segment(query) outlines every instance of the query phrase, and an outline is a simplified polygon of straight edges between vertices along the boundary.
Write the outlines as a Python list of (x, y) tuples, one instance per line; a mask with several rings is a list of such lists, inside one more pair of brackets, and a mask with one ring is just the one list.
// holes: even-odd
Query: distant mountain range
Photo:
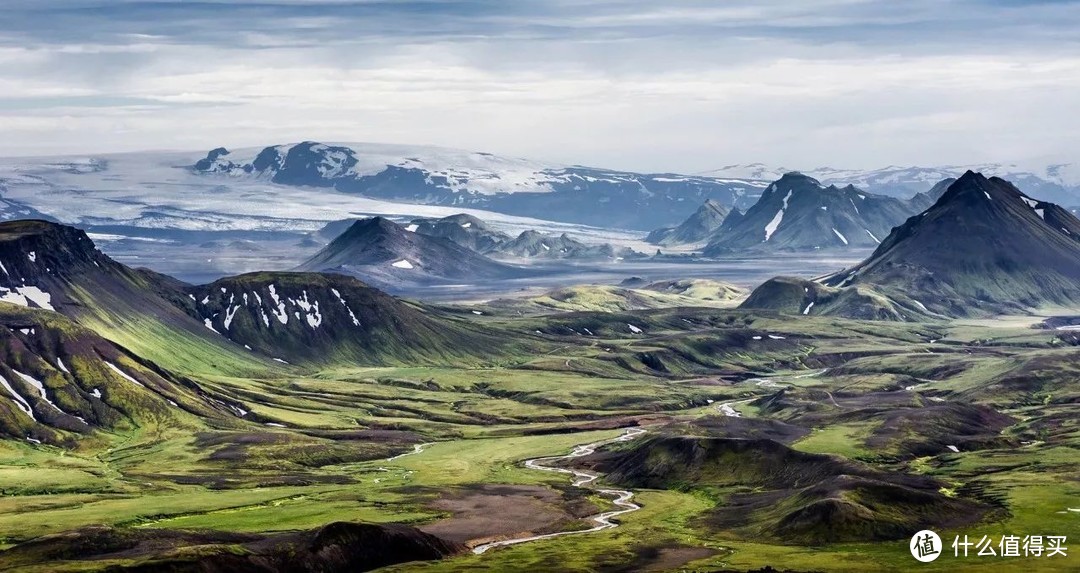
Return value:
[(815, 179), (800, 173), (788, 173), (769, 185), (756, 204), (744, 212), (737, 209), (729, 210), (709, 201), (678, 227), (656, 229), (645, 240), (663, 247), (708, 242), (703, 251), (707, 257), (754, 251), (787, 251), (833, 249), (874, 248), (896, 225), (933, 204), (948, 185), (943, 182), (906, 200), (866, 192), (849, 185), (841, 188), (834, 185), (826, 186)]
[(877, 169), (856, 170), (825, 167), (798, 170), (757, 163), (753, 164), (732, 165), (701, 173), (702, 176), (773, 181), (792, 171), (797, 171), (831, 185), (844, 186), (851, 185), (868, 192), (907, 199), (945, 179), (957, 178), (967, 171), (979, 172), (1011, 181), (1039, 199), (1071, 206), (1080, 204), (1080, 163), (1056, 163), (1034, 168), (1010, 164), (988, 164), (961, 166), (913, 166), (909, 167), (893, 166)]
[(869, 193), (850, 186), (845, 187), (825, 186), (813, 178), (797, 173), (789, 173), (770, 185), (757, 203), (743, 214), (726, 220), (712, 235), (704, 253), (711, 256), (750, 249), (791, 250), (874, 247), (899, 223), (919, 210), (908, 201)]
[(868, 259), (854, 267), (816, 281), (787, 278), (772, 279), (755, 290), (744, 304), (745, 308), (763, 308), (803, 314), (824, 314), (861, 318), (903, 320), (1019, 313), (1046, 306), (1073, 306), (1080, 303), (1080, 219), (1056, 204), (1033, 199), (1005, 180), (968, 172), (952, 183), (933, 206), (894, 229)]
[(590, 244), (574, 239), (566, 234), (552, 235), (529, 230), (523, 232), (517, 237), (498, 245), (494, 250), (496, 256), (531, 259), (564, 260), (599, 260), (614, 261), (629, 258), (638, 258), (646, 256), (629, 248), (617, 247), (610, 244)]
[(712, 199), (726, 205), (751, 206), (766, 184), (760, 181), (671, 174), (645, 174), (577, 166), (562, 166), (488, 154), (431, 148), (412, 148), (366, 144), (328, 145), (314, 141), (233, 152), (219, 147), (191, 166), (196, 172), (242, 178), (257, 178), (285, 185), (326, 187), (379, 199), (490, 210), (502, 213), (611, 228), (648, 229), (680, 220), (705, 200)]
[[(564, 233), (573, 225), (644, 231), (677, 226), (709, 200), (745, 211), (752, 207), (767, 186), (790, 170), (769, 168), (762, 165), (732, 166), (702, 174), (653, 174), (525, 160), (477, 152), (411, 145), (359, 144), (302, 143), (234, 150), (216, 149), (209, 152), (147, 152), (59, 157), (0, 159), (0, 194), (12, 215), (51, 219), (99, 233), (122, 233), (135, 228), (156, 238), (188, 240), (182, 233), (200, 233), (198, 244), (214, 239), (208, 232), (309, 232), (328, 222), (352, 216), (440, 217), (467, 210), (489, 221), (519, 223), (521, 216), (560, 224)], [(948, 177), (958, 177), (965, 170), (952, 167), (914, 167), (858, 171), (834, 169), (802, 170), (806, 175), (841, 188), (850, 184), (866, 192), (909, 198)], [(1006, 176), (1036, 198), (1071, 207), (1080, 206), (1075, 169), (1067, 165), (1027, 170), (1004, 165), (982, 171)], [(516, 225), (515, 234), (529, 227)]]
[[(585, 261), (612, 261), (646, 256), (628, 248), (615, 246), (607, 243), (584, 242), (571, 237), (567, 234), (549, 234), (531, 229), (521, 232), (517, 238), (497, 230), (478, 217), (466, 214), (456, 214), (441, 218), (416, 218), (405, 224), (399, 224), (383, 219), (380, 229), (384, 235), (396, 234), (408, 240), (397, 240), (395, 244), (426, 242), (430, 249), (437, 248), (430, 239), (445, 240), (485, 257), (512, 262), (522, 259), (548, 261), (562, 260)], [(331, 222), (314, 234), (322, 240), (333, 240), (345, 233), (356, 223), (370, 220), (350, 219)], [(409, 249), (389, 249), (396, 253), (392, 259), (415, 257)], [(413, 233), (423, 237), (408, 239), (404, 232)], [(368, 250), (373, 243), (367, 243), (359, 250)], [(487, 273), (475, 276), (491, 278)], [(450, 275), (435, 274), (450, 279)], [(458, 280), (470, 274), (456, 276)], [(469, 254), (465, 258), (475, 258)]]

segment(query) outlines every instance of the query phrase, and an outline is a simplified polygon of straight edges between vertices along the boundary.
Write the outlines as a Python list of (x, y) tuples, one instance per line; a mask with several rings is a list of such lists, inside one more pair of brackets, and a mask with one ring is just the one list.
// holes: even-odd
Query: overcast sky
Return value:
[(1074, 161), (1080, 140), (1080, 0), (944, 0), (264, 0), (260, 1), (4, 0), (0, 26), (0, 155), (256, 146), (309, 139), (431, 144), (572, 163), (636, 170), (698, 172), (735, 163), (761, 162), (793, 168), (947, 164), (1051, 158)]

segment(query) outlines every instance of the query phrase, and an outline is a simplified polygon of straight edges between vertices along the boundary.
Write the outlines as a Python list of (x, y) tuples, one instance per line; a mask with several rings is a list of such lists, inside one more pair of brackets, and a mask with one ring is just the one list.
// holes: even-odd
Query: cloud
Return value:
[(434, 144), (628, 169), (698, 171), (724, 164), (759, 161), (800, 167), (991, 161), (1060, 154), (1080, 143), (1080, 118), (1065, 111), (1080, 105), (1080, 44), (1074, 34), (1080, 19), (1077, 2), (820, 0), (696, 1), (585, 0), (259, 1), (9, 0), (0, 28), (0, 120), (6, 129), (0, 155), (254, 145), (309, 139)]

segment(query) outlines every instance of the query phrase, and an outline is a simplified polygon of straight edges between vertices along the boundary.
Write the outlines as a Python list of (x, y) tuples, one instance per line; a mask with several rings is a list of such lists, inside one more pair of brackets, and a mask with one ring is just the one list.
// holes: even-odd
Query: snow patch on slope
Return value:
[(141, 387), (145, 387), (145, 385), (140, 382), (132, 377), (110, 362), (106, 361), (105, 364), (113, 371), (120, 376), (126, 380), (131, 382)]
[(12, 370), (15, 374), (21, 378), (22, 380), (36, 389), (43, 400), (58, 411), (63, 412), (59, 407), (48, 398), (44, 384), (35, 378), (27, 374), (14, 370)]
[(33, 302), (38, 307), (52, 311), (56, 311), (51, 304), (51, 295), (36, 286), (22, 286), (11, 289), (0, 286), (0, 301), (8, 302), (25, 307), (30, 307), (29, 302)]
[(31, 419), (36, 421), (33, 411), (29, 404), (10, 384), (3, 376), (0, 376), (0, 383), (7, 391), (11, 396), (17, 407), (29, 416)]
[(765, 238), (764, 242), (768, 242), (779, 226), (782, 220), (792, 194), (790, 189), (783, 200), (783, 205), (770, 222), (765, 226)]

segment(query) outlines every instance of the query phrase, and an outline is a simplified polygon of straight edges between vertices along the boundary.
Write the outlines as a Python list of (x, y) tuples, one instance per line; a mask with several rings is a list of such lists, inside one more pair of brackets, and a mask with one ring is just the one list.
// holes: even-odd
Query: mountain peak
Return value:
[(698, 210), (677, 227), (669, 227), (655, 230), (646, 237), (646, 241), (650, 243), (665, 246), (696, 243), (707, 240), (722, 224), (729, 213), (729, 209), (722, 204), (709, 198), (700, 206)]
[(73, 234), (85, 234), (75, 228), (43, 220), (38, 220), (31, 219), (27, 220), (19, 220), (0, 223), (0, 242), (5, 242), (13, 240), (17, 240), (23, 237), (45, 235), (63, 235), (73, 231)]
[(963, 174), (954, 182), (953, 187), (969, 187), (986, 187), (991, 180), (980, 172), (968, 170)]
[(381, 216), (372, 217), (358, 220), (350, 226), (349, 231), (365, 232), (378, 231), (388, 231), (403, 230), (401, 226), (386, 218)]
[(968, 170), (945, 190), (938, 203), (945, 204), (956, 202), (986, 203), (995, 201), (1005, 204), (1012, 204), (1016, 207), (1024, 205), (1035, 209), (1039, 201), (1030, 198), (1008, 181), (997, 177), (987, 177), (981, 173)]
[(12, 288), (27, 284), (34, 284), (45, 277), (69, 274), (96, 264), (100, 267), (112, 264), (111, 260), (100, 253), (84, 231), (73, 227), (41, 220), (18, 220), (0, 223), (0, 283)]
[(699, 212), (705, 212), (710, 211), (719, 214), (721, 218), (727, 214), (729, 210), (721, 203), (712, 199), (707, 199), (704, 203), (700, 209), (699, 207)]
[(485, 221), (471, 214), (459, 213), (440, 218), (413, 218), (406, 230), (428, 236), (444, 238), (478, 253), (485, 254), (491, 252), (501, 244), (510, 240), (511, 236), (491, 228)]
[(406, 285), (433, 284), (450, 280), (457, 281), (464, 279), (487, 279), (508, 275), (514, 270), (445, 238), (413, 232), (383, 217), (373, 217), (356, 221), (344, 232), (300, 266), (297, 270), (322, 272), (329, 271), (354, 275), (368, 283), (385, 289), (396, 290)]
[(816, 179), (797, 171), (793, 171), (783, 174), (780, 179), (773, 184), (779, 188), (788, 188), (812, 186), (822, 188), (822, 184)]
[(933, 206), (894, 229), (871, 256), (860, 265), (825, 281), (832, 286), (844, 286), (855, 283), (877, 285), (911, 299), (936, 313), (953, 316), (1019, 312), (1045, 305), (1072, 305), (1080, 300), (1080, 220), (1056, 205), (1031, 199), (1008, 181), (968, 171), (951, 185)]
[(728, 217), (712, 237), (704, 252), (709, 257), (746, 249), (791, 250), (844, 249), (877, 246), (893, 227), (917, 211), (912, 205), (898, 199), (871, 194), (849, 185), (843, 188), (832, 185), (825, 187), (818, 180), (797, 172), (790, 172), (771, 184), (755, 205), (740, 216)]

